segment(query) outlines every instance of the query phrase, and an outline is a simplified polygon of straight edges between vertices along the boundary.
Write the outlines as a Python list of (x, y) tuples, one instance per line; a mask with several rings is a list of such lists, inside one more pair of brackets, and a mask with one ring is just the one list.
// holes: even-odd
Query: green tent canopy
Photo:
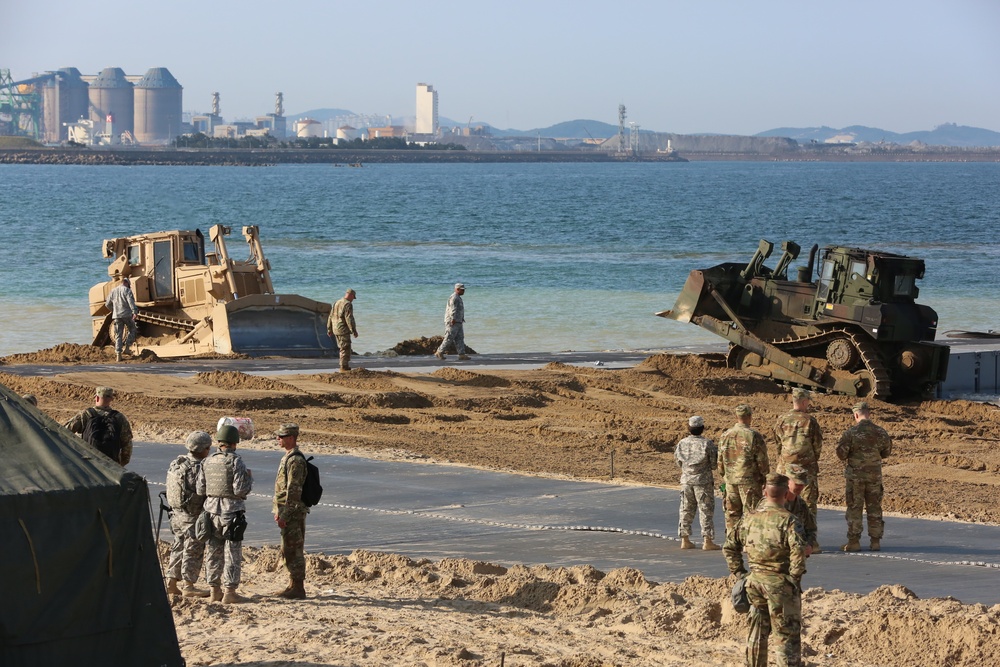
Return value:
[(184, 666), (169, 605), (164, 587), (153, 536), (147, 481), (111, 461), (4, 386), (0, 385), (0, 604), (0, 664), (6, 666), (95, 664), (161, 667)]

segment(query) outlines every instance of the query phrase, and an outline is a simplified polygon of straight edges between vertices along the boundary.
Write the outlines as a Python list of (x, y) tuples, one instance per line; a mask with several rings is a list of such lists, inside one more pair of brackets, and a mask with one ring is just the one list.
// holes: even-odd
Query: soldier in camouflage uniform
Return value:
[(869, 404), (863, 401), (853, 406), (853, 413), (856, 423), (845, 431), (838, 442), (836, 453), (839, 459), (846, 462), (845, 466), (848, 542), (842, 547), (843, 551), (859, 551), (862, 531), (863, 511), (867, 510), (868, 530), (871, 551), (879, 551), (884, 529), (881, 503), (883, 495), (882, 472), (882, 460), (891, 454), (891, 439), (885, 430), (871, 421)]
[(803, 535), (806, 542), (806, 557), (814, 553), (822, 553), (818, 547), (814, 548), (811, 544), (816, 540), (817, 528), (817, 520), (815, 515), (810, 511), (808, 506), (801, 497), (801, 493), (807, 484), (809, 479), (807, 471), (800, 464), (789, 464), (786, 469), (786, 475), (789, 480), (789, 489), (785, 499), (785, 507), (799, 520), (803, 530)]
[[(203, 431), (195, 431), (188, 435), (185, 444), (188, 453), (179, 457), (171, 464), (167, 477), (167, 490), (168, 502), (171, 506), (170, 525), (173, 537), (167, 568), (168, 577), (167, 590), (168, 594), (196, 597), (209, 597), (209, 591), (194, 587), (202, 569), (204, 543), (195, 538), (194, 528), (197, 518), (202, 512), (204, 497), (197, 494), (197, 480), (202, 460), (208, 456), (212, 441), (211, 435)], [(183, 588), (178, 588), (178, 580), (184, 581)]]
[(286, 452), (279, 465), (275, 481), (274, 499), (272, 508), (275, 521), (281, 530), (281, 540), (282, 552), (290, 578), (289, 586), (274, 595), (288, 599), (304, 599), (306, 595), (304, 589), (305, 570), (304, 547), (305, 521), (309, 510), (303, 502), (301, 498), (307, 472), (306, 459), (297, 446), (297, 438), (299, 434), (299, 425), (292, 423), (282, 424), (276, 434), (279, 442)]
[[(241, 581), (242, 541), (246, 527), (245, 510), (245, 500), (252, 487), (252, 473), (246, 467), (241, 457), (234, 452), (241, 437), (234, 426), (223, 425), (215, 435), (219, 450), (203, 462), (198, 476), (197, 493), (205, 497), (204, 510), (212, 519), (212, 535), (207, 542), (206, 577), (212, 588), (212, 602), (220, 601), (226, 604), (248, 602), (247, 598), (239, 595), (236, 590)], [(224, 596), (221, 589), (224, 585), (226, 591)]]
[(444, 360), (449, 347), (454, 346), (460, 360), (466, 360), (470, 358), (466, 353), (466, 348), (464, 342), (464, 302), (462, 298), (465, 292), (465, 285), (461, 283), (455, 283), (454, 290), (447, 304), (444, 318), (445, 332), (442, 342), (434, 355), (439, 359)]
[(724, 504), (726, 512), (726, 534), (736, 526), (745, 511), (752, 511), (761, 501), (764, 481), (769, 469), (767, 449), (763, 436), (750, 426), (752, 418), (752, 410), (749, 405), (741, 404), (735, 408), (737, 423), (722, 435), (719, 442), (718, 468), (725, 484)]
[(131, 346), (135, 340), (137, 331), (135, 319), (138, 312), (134, 295), (131, 289), (130, 281), (127, 277), (123, 277), (120, 284), (110, 291), (105, 304), (106, 308), (111, 311), (113, 322), (116, 361), (121, 362), (123, 353), (131, 355)]
[[(738, 527), (727, 535), (724, 551), (730, 572), (736, 576), (747, 576), (746, 590), (751, 603), (750, 622), (745, 663), (749, 667), (765, 667), (767, 663), (769, 635), (774, 631), (777, 663), (780, 667), (798, 667), (801, 663), (801, 578), (805, 572), (805, 543), (798, 520), (782, 505), (788, 489), (787, 477), (774, 473), (767, 476), (763, 502), (758, 510), (744, 515)], [(750, 573), (746, 575), (742, 554), (745, 548), (748, 556)]]
[(703, 538), (702, 550), (717, 550), (721, 548), (714, 543), (714, 508), (715, 504), (713, 471), (717, 465), (718, 451), (713, 441), (701, 435), (704, 429), (704, 419), (699, 416), (693, 416), (688, 420), (689, 435), (678, 442), (675, 448), (675, 458), (682, 471), (680, 480), (681, 486), (680, 517), (678, 531), (682, 549), (693, 549), (694, 545), (690, 541), (691, 528), (696, 510), (699, 514)]
[[(792, 411), (779, 418), (774, 429), (778, 441), (777, 451), (778, 458), (776, 470), (786, 469), (787, 465), (793, 463), (801, 465), (807, 471), (809, 479), (802, 495), (815, 518), (817, 512), (819, 464), (822, 446), (822, 432), (816, 419), (809, 414), (810, 401), (809, 392), (804, 389), (798, 388), (792, 390)], [(813, 545), (815, 551), (820, 546), (815, 540)]]
[(328, 335), (336, 340), (339, 349), (340, 365), (340, 371), (350, 371), (350, 362), (352, 354), (351, 336), (359, 337), (353, 312), (353, 301), (356, 297), (355, 289), (348, 289), (344, 297), (334, 304), (329, 317), (327, 325)]
[(96, 388), (95, 395), (95, 406), (80, 412), (63, 425), (71, 431), (81, 435), (85, 432), (88, 422), (97, 413), (108, 414), (113, 412), (113, 419), (119, 434), (120, 444), (119, 454), (115, 462), (124, 467), (130, 462), (133, 448), (133, 435), (129, 421), (121, 412), (113, 410), (112, 403), (115, 396), (114, 390), (109, 387), (101, 386)]

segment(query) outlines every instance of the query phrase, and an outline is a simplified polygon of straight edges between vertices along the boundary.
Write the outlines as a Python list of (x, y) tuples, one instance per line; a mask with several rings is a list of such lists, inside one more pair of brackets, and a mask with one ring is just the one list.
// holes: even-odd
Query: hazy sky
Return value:
[(222, 115), (230, 120), (273, 112), (275, 91), (284, 92), (286, 116), (325, 107), (401, 117), (414, 115), (416, 83), (430, 83), (439, 91), (439, 115), (464, 123), (470, 120), (523, 131), (581, 117), (617, 124), (617, 105), (626, 104), (629, 120), (645, 129), (669, 132), (752, 134), (778, 127), (867, 125), (897, 132), (927, 130), (946, 122), (1000, 130), (1000, 0), (730, 0), (595, 1), (591, 0), (421, 1), (344, 2), (332, 0), (261, 1), (123, 0), (0, 0), (0, 68), (10, 68), (15, 80), (46, 70), (75, 66), (87, 75), (112, 66), (140, 76), (151, 67), (166, 66), (184, 87), (184, 111), (208, 112), (214, 90), (221, 94)]

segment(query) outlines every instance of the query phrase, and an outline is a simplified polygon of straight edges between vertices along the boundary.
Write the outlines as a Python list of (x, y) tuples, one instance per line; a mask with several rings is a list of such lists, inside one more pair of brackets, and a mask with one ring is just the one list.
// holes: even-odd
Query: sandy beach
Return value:
[[(20, 393), (35, 393), (41, 408), (60, 423), (90, 403), (94, 385), (112, 385), (120, 393), (115, 406), (129, 416), (138, 441), (179, 442), (194, 428), (211, 430), (222, 415), (251, 416), (260, 436), (241, 444), (242, 448), (273, 449), (271, 433), (281, 422), (296, 421), (302, 426), (301, 446), (314, 454), (350, 453), (379, 458), (421, 458), (508, 471), (586, 479), (606, 479), (609, 454), (615, 452), (616, 478), (635, 483), (677, 486), (679, 475), (671, 453), (691, 414), (703, 415), (710, 437), (733, 425), (732, 407), (743, 401), (755, 407), (754, 425), (766, 435), (775, 459), (771, 426), (788, 408), (787, 393), (769, 382), (730, 371), (718, 355), (654, 355), (634, 368), (619, 370), (551, 364), (539, 370), (469, 370), (448, 363), (432, 373), (355, 372), (260, 377), (233, 371), (208, 371), (185, 377), (141, 372), (147, 358), (105, 371), (81, 370), (77, 365), (111, 360), (107, 352), (83, 346), (63, 345), (42, 352), (0, 358), (0, 382)], [(276, 547), (245, 549), (244, 586), (253, 602), (229, 607), (186, 598), (174, 600), (174, 616), (184, 655), (190, 665), (569, 665), (741, 665), (746, 620), (728, 607), (726, 580), (694, 577), (680, 584), (654, 583), (630, 568), (601, 572), (591, 567), (502, 566), (468, 560), (417, 561), (396, 553), (307, 554), (307, 601), (282, 601), (268, 596), (283, 585), (285, 573)], [(980, 665), (1000, 662), (1000, 606), (968, 605), (951, 598), (922, 600), (890, 581), (867, 596), (811, 588), (805, 576), (803, 651), (808, 665)], [(873, 418), (892, 434), (894, 451), (885, 468), (885, 511), (908, 516), (1000, 524), (998, 406), (967, 401), (926, 401), (898, 405), (873, 401)], [(833, 453), (837, 437), (852, 421), (848, 397), (818, 396), (812, 410), (826, 433), (820, 476), (821, 506), (843, 507), (843, 468)], [(45, 377), (9, 373), (14, 364), (63, 364), (63, 373)]]

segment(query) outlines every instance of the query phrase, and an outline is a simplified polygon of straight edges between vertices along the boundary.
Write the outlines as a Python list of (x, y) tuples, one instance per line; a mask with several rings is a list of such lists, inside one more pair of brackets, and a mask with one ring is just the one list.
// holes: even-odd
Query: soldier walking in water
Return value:
[(198, 478), (197, 491), (200, 495), (205, 496), (204, 511), (210, 515), (212, 526), (212, 533), (207, 542), (206, 578), (211, 586), (211, 598), (213, 602), (240, 603), (249, 601), (236, 592), (241, 581), (242, 541), (247, 525), (245, 517), (245, 500), (252, 488), (252, 473), (246, 467), (242, 459), (235, 451), (240, 438), (238, 431), (235, 426), (225, 425), (218, 429), (216, 436), (218, 451), (203, 462)]

